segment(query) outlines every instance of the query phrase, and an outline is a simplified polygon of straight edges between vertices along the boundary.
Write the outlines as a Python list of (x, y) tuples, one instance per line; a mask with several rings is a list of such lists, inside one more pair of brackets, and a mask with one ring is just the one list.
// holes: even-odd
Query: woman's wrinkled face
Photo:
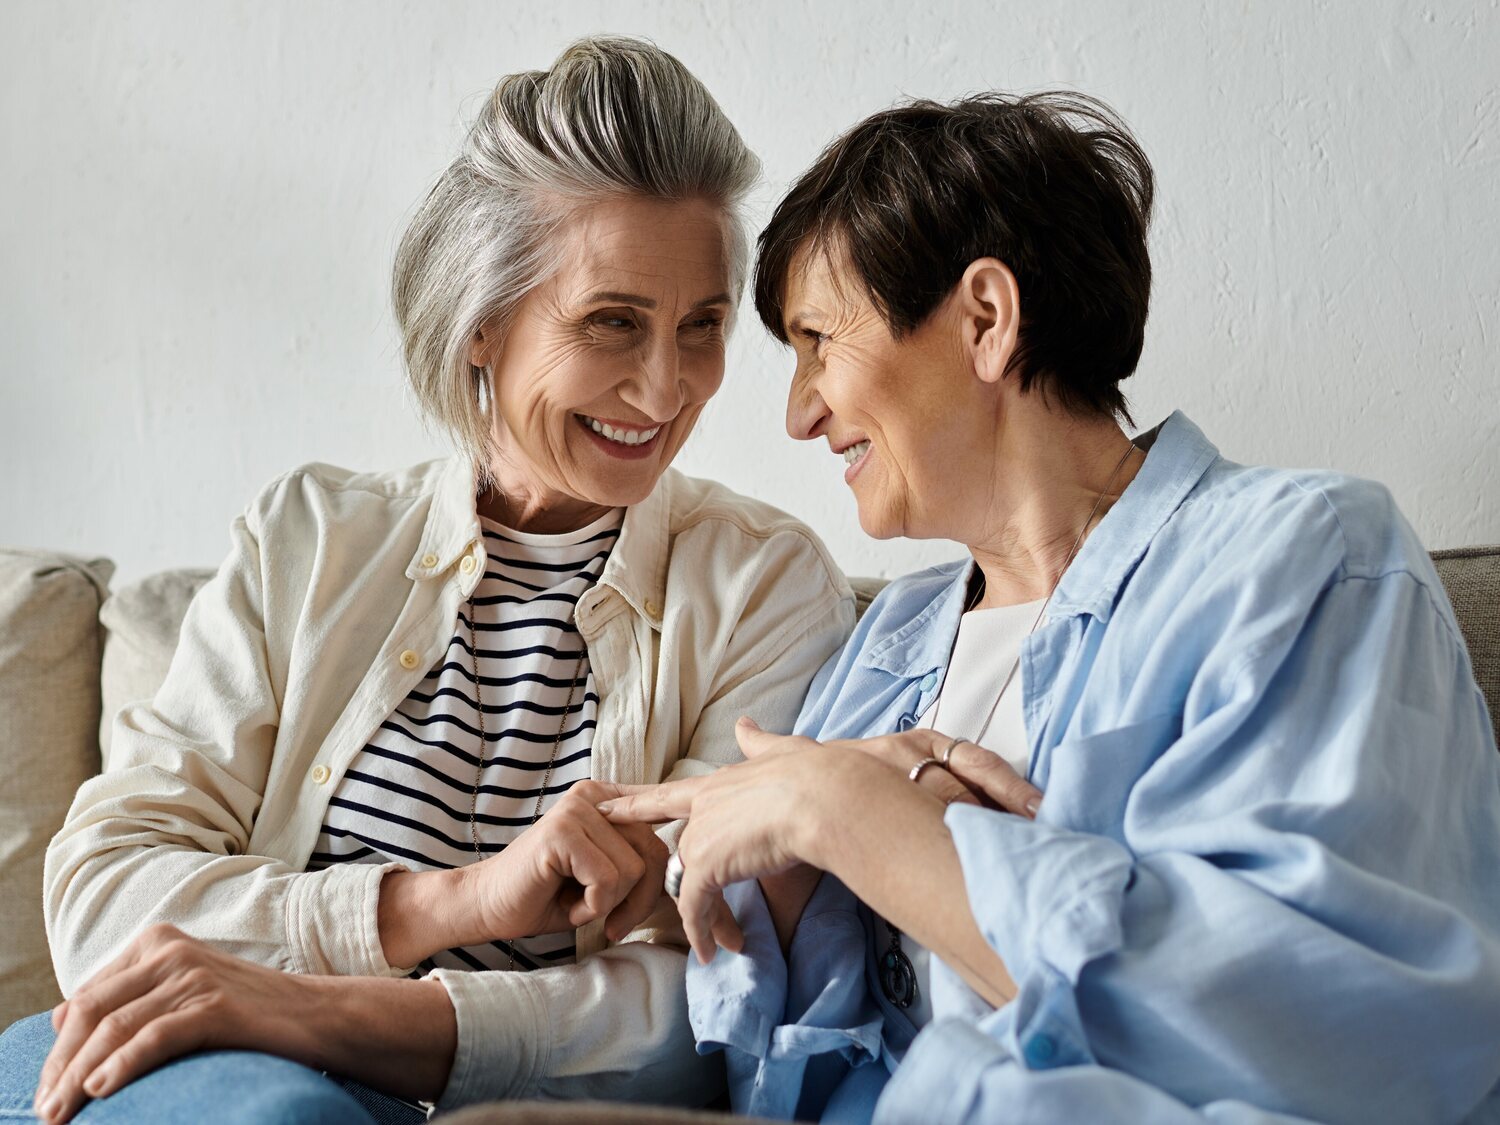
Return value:
[(482, 332), (473, 349), (473, 363), (491, 368), (499, 478), (506, 489), (526, 492), (525, 505), (542, 510), (629, 505), (644, 499), (685, 442), (703, 407), (723, 382), (727, 324), (733, 310), (729, 272), (732, 227), (724, 209), (703, 201), (672, 202), (623, 197), (582, 208), (566, 227), (562, 267), (521, 301), (504, 333)]
[(804, 252), (792, 264), (785, 296), (786, 330), (797, 360), (788, 402), (787, 433), (800, 440), (826, 439), (855, 497), (863, 530), (872, 537), (955, 538), (961, 530), (951, 526), (956, 494), (966, 492), (985, 467), (981, 459), (994, 428), (993, 415), (960, 345), (959, 323), (951, 302), (941, 305), (916, 330), (896, 340), (840, 253)]

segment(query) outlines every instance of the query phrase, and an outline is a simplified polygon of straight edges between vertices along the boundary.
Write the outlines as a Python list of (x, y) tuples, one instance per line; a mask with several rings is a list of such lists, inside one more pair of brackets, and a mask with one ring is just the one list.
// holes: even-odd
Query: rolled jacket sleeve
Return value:
[[(1133, 788), (1123, 841), (1050, 823), (1046, 802), (1039, 823), (960, 804), (946, 813), (974, 917), (1018, 984), (1017, 999), (979, 1024), (937, 1024), (922, 1036), (891, 1083), (877, 1121), (907, 1121), (921, 1098), (949, 1098), (952, 1119), (1053, 1121), (1122, 1119), (1157, 1122), (1197, 1120), (1460, 1121), (1494, 1085), (1500, 1029), (1500, 927), (1481, 872), (1496, 868), (1494, 752), (1461, 644), (1421, 581), (1397, 572), (1376, 578), (1344, 578), (1324, 591), (1298, 630), (1268, 631), (1266, 643), (1241, 652), (1193, 723), (1170, 739), (1170, 725), (1139, 724), (1129, 735), (1160, 748)], [(1107, 753), (1109, 739), (1055, 751)], [(1451, 846), (1455, 824), (1466, 830), (1465, 848)]]

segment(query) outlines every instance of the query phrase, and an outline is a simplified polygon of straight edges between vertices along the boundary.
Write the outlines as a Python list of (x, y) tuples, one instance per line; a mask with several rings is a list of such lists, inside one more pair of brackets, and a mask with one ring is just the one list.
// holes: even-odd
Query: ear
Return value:
[(482, 325), (475, 331), (470, 348), (470, 365), (481, 369), (489, 366), (493, 360), (496, 340), (493, 332), (487, 333), (486, 326)]
[(963, 345), (979, 378), (986, 382), (999, 384), (1007, 372), (1018, 341), (1020, 317), (1019, 289), (1014, 275), (1004, 263), (994, 257), (974, 260), (966, 269), (958, 289), (960, 319)]

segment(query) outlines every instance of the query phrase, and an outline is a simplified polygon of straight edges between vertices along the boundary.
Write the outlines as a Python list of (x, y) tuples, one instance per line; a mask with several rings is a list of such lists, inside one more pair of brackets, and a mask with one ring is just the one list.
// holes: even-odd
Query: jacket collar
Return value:
[[(626, 509), (621, 532), (602, 573), (599, 584), (611, 586), (654, 627), (660, 628), (665, 595), (672, 495), (678, 473), (668, 469), (645, 500)], [(485, 549), (476, 507), (477, 476), (473, 462), (460, 453), (443, 461), (419, 545), (406, 570), (407, 577), (414, 580), (437, 578), (471, 554), (481, 564)], [(479, 564), (471, 572), (458, 575), (463, 596), (471, 594), (485, 570)]]
[(1049, 621), (1085, 613), (1106, 622), (1126, 581), (1147, 551), (1153, 540), (1190, 494), (1219, 455), (1219, 451), (1181, 411), (1177, 411), (1152, 432), (1136, 439), (1148, 452), (1142, 467), (1122, 496), (1090, 534), (1056, 590), (1048, 610)]
[[(1161, 529), (1182, 504), (1220, 453), (1187, 417), (1178, 410), (1154, 430), (1135, 439), (1147, 452), (1146, 460), (1134, 480), (1088, 538), (1060, 582), (1047, 611), (1049, 622), (1086, 613), (1106, 622), (1122, 587)], [(917, 678), (946, 667), (964, 607), (975, 562), (968, 559), (942, 565), (912, 577), (909, 595), (922, 601), (924, 584), (929, 588), (924, 609), (890, 635), (866, 650), (859, 663), (904, 678)]]

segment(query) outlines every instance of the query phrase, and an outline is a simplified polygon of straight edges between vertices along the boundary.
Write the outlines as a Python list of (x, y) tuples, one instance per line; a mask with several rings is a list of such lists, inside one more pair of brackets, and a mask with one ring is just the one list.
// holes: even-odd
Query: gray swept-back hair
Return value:
[(425, 413), (449, 432), (487, 474), (491, 438), (487, 374), (470, 363), (471, 344), (482, 325), (505, 327), (520, 300), (559, 266), (561, 229), (578, 206), (627, 194), (663, 200), (706, 199), (725, 208), (731, 218), (731, 292), (737, 301), (747, 271), (748, 245), (740, 204), (758, 177), (760, 165), (704, 86), (675, 57), (644, 41), (620, 37), (590, 37), (569, 45), (550, 70), (519, 73), (501, 79), (473, 123), (458, 158), (445, 170), (416, 213), (401, 240), (394, 265), (393, 296), (410, 382)]

